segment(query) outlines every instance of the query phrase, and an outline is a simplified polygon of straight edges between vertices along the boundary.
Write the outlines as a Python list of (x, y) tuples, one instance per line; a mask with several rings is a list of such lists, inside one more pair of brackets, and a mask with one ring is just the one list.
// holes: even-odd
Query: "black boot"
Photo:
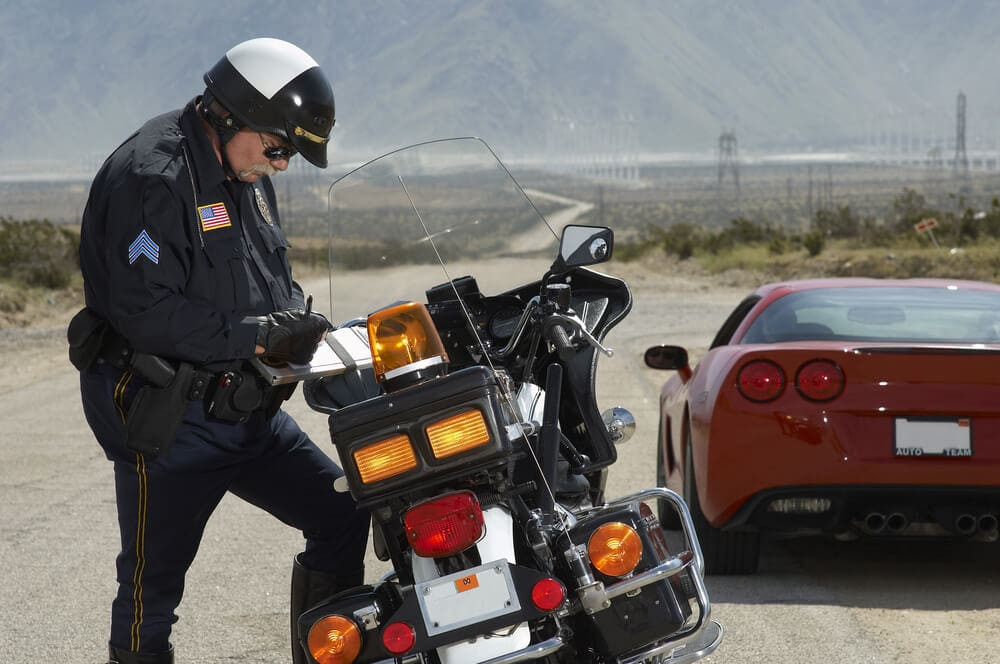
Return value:
[(333, 574), (310, 569), (300, 563), (300, 555), (294, 557), (291, 584), (290, 609), (292, 664), (306, 664), (307, 660), (302, 645), (302, 641), (299, 637), (298, 626), (298, 618), (307, 611), (337, 593), (363, 584), (364, 570), (348, 574)]
[(174, 652), (172, 647), (166, 652), (158, 654), (150, 654), (136, 653), (116, 648), (109, 644), (109, 664), (174, 664)]

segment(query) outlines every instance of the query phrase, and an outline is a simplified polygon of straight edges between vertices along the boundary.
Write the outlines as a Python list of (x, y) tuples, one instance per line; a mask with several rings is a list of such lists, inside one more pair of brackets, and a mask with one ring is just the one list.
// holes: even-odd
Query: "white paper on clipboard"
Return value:
[(268, 365), (257, 358), (250, 360), (256, 369), (273, 385), (277, 385), (339, 374), (349, 370), (370, 367), (372, 362), (369, 347), (366, 327), (353, 326), (338, 329), (331, 332), (320, 342), (312, 359), (308, 364), (289, 364), (277, 367)]

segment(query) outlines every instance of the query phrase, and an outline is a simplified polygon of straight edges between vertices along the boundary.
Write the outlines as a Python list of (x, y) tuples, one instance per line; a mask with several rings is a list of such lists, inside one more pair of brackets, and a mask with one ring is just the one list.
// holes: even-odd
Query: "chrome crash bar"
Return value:
[[(694, 569), (689, 577), (695, 587), (695, 598), (699, 608), (698, 617), (693, 624), (665, 640), (640, 653), (628, 655), (618, 660), (620, 664), (640, 663), (654, 657), (656, 662), (675, 664), (694, 661), (714, 651), (722, 641), (723, 631), (718, 623), (710, 621), (711, 605), (704, 583), (704, 560), (688, 508), (677, 492), (664, 488), (651, 488), (626, 496), (587, 511), (588, 516), (613, 507), (647, 501), (664, 501), (671, 504), (679, 515), (688, 551), (683, 551), (649, 570), (605, 588), (603, 583), (596, 581), (577, 590), (581, 604), (587, 613), (592, 614), (609, 607), (611, 598), (637, 591), (644, 586), (672, 577), (693, 565)], [(692, 645), (696, 650), (689, 650)]]
[[(680, 517), (688, 551), (683, 551), (649, 570), (606, 588), (602, 582), (595, 581), (577, 589), (580, 605), (589, 615), (610, 608), (610, 599), (635, 592), (645, 586), (665, 580), (693, 566), (693, 573), (688, 575), (694, 585), (699, 611), (697, 619), (687, 627), (639, 652), (623, 655), (616, 660), (618, 664), (690, 664), (714, 652), (722, 641), (724, 632), (720, 624), (710, 620), (711, 606), (703, 580), (704, 561), (688, 508), (678, 494), (666, 488), (653, 488), (636, 493), (586, 511), (587, 516), (615, 506), (649, 500), (665, 501), (673, 505)], [(559, 634), (548, 639), (484, 661), (479, 664), (513, 664), (532, 661), (555, 653), (566, 645), (566, 640)]]

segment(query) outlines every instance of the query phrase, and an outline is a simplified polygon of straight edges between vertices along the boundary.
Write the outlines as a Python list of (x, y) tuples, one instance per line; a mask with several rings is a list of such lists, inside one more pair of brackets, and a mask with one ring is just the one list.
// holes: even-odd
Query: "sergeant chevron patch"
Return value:
[(159, 250), (159, 246), (155, 243), (144, 228), (129, 247), (129, 254), (128, 256), (130, 265), (136, 262), (140, 256), (144, 256), (154, 264), (158, 264)]

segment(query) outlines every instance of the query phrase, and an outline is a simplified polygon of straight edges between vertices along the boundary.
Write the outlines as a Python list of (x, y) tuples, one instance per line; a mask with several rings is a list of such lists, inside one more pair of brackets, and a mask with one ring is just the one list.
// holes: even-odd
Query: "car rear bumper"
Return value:
[(726, 529), (740, 529), (748, 527), (769, 531), (800, 534), (823, 533), (827, 534), (854, 533), (870, 536), (962, 537), (993, 541), (998, 540), (998, 519), (1000, 515), (1000, 487), (951, 487), (916, 485), (870, 486), (845, 485), (841, 486), (805, 485), (764, 490), (754, 495), (722, 526)]

